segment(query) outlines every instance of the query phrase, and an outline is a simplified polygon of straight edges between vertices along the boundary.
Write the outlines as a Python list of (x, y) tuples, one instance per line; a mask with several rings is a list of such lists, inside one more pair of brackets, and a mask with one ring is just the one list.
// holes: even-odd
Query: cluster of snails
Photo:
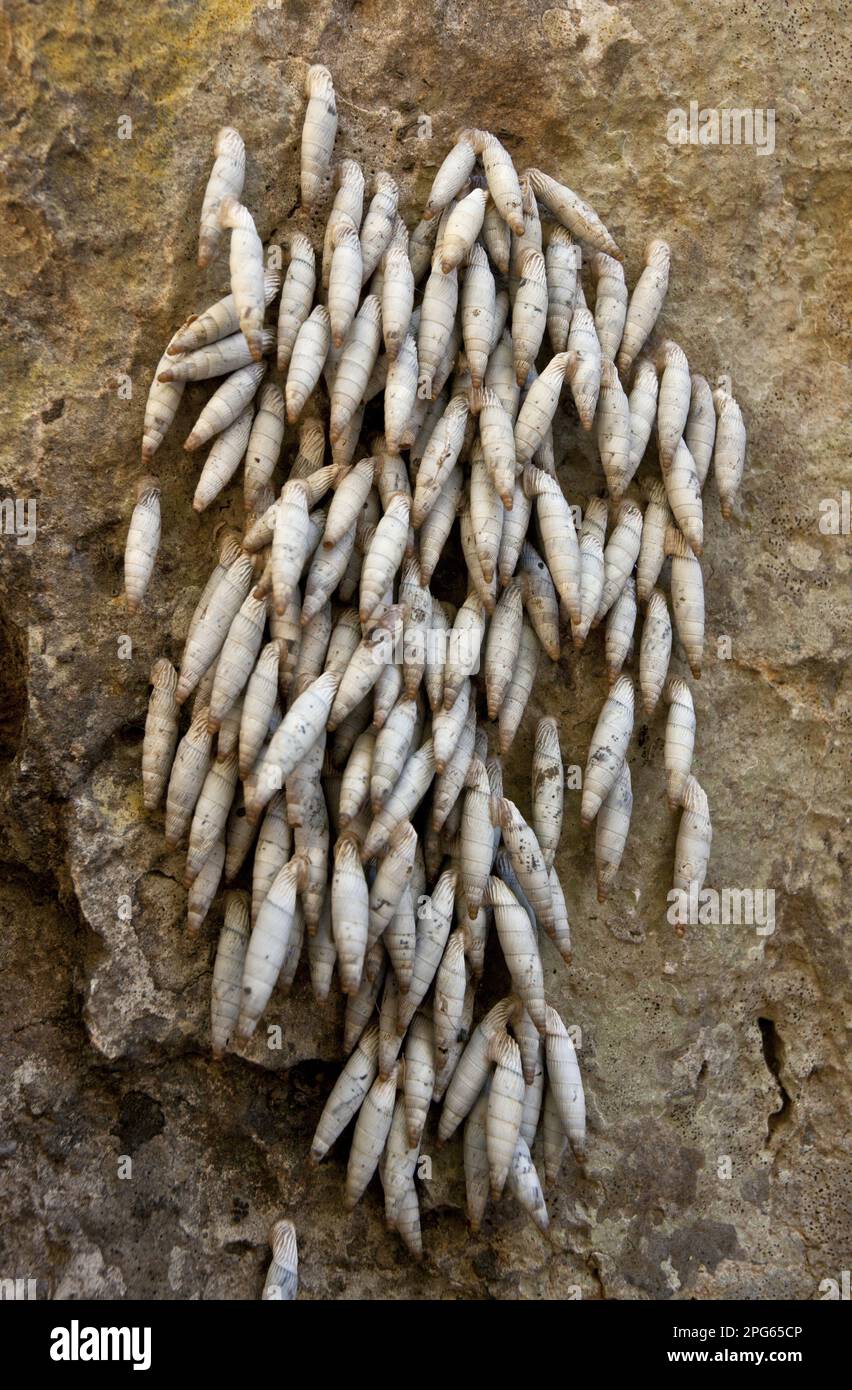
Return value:
[[(253, 1033), (276, 987), (290, 988), (305, 945), (315, 998), (328, 1000), (335, 970), (346, 999), (344, 1066), (321, 1117), (311, 1152), (317, 1162), (355, 1118), (347, 1181), (350, 1207), (379, 1169), (389, 1224), (420, 1254), (416, 1166), (430, 1102), (442, 1101), (439, 1142), (465, 1121), (465, 1169), (471, 1222), (508, 1186), (542, 1230), (548, 1218), (532, 1152), (541, 1119), (546, 1178), (554, 1180), (567, 1142), (581, 1160), (585, 1142), (584, 1094), (570, 1033), (544, 996), (540, 932), (570, 961), (568, 911), (554, 863), (562, 825), (564, 781), (556, 720), (541, 719), (535, 734), (530, 821), (503, 794), (501, 761), (521, 724), (542, 652), (558, 661), (568, 629), (577, 650), (603, 622), (610, 690), (593, 733), (582, 790), (581, 822), (595, 822), (598, 895), (604, 901), (622, 862), (633, 802), (626, 752), (634, 725), (634, 681), (625, 673), (639, 605), (645, 606), (637, 673), (647, 713), (667, 699), (665, 762), (668, 801), (681, 809), (674, 887), (703, 886), (711, 835), (706, 795), (691, 772), (696, 717), (687, 680), (668, 676), (674, 628), (694, 677), (700, 674), (704, 632), (702, 491), (712, 464), (724, 516), (730, 516), (745, 464), (745, 427), (727, 377), (713, 391), (671, 340), (648, 349), (668, 286), (670, 248), (654, 239), (634, 291), (628, 295), (618, 247), (595, 211), (568, 188), (535, 168), (518, 177), (507, 149), (487, 131), (463, 129), (436, 174), (422, 220), (408, 233), (393, 178), (379, 172), (365, 213), (365, 176), (352, 158), (339, 161), (322, 249), (294, 231), (285, 275), (270, 267), (243, 195), (246, 152), (236, 129), (220, 130), (201, 214), (199, 265), (210, 264), (229, 230), (231, 294), (180, 327), (159, 362), (146, 405), (142, 452), (148, 464), (176, 416), (185, 382), (221, 378), (184, 445), (209, 446), (193, 505), (204, 511), (244, 464), (245, 530), (220, 532), (218, 558), (190, 622), (179, 671), (165, 658), (156, 661), (141, 761), (145, 808), (154, 811), (166, 795), (166, 844), (188, 843), (189, 926), (199, 929), (223, 881), (234, 884), (254, 849), (250, 892), (230, 888), (213, 972), (212, 1035), (216, 1055)], [(330, 72), (318, 65), (308, 70), (301, 173), (302, 205), (316, 209), (328, 188), (338, 117)], [(567, 385), (582, 429), (594, 430), (608, 496), (591, 495), (583, 511), (567, 502), (556, 472), (552, 425)], [(151, 577), (160, 538), (159, 483), (146, 475), (131, 522), (125, 561), (127, 605), (136, 612)], [(491, 922), (513, 990), (472, 1026)], [(451, 566), (465, 569), (466, 597), (457, 609), (435, 591)], [(656, 425), (659, 470), (633, 484)], [(298, 448), (279, 474), (287, 423), (298, 426)], [(588, 308), (581, 272), (586, 251), (595, 303)], [(180, 713), (193, 696), (191, 723), (180, 739)], [(263, 380), (273, 354), (282, 384)], [(281, 291), (275, 327), (266, 313)], [(669, 595), (659, 580), (670, 556)]]

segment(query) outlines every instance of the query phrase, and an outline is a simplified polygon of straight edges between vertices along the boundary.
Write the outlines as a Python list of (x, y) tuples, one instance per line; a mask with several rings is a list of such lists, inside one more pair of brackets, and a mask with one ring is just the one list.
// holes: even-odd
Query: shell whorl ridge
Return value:
[(700, 562), (681, 531), (673, 526), (668, 526), (665, 537), (665, 552), (667, 556), (694, 561), (695, 564), (700, 566)]
[(660, 480), (655, 480), (645, 485), (644, 489), (649, 503), (668, 513), (669, 509), (667, 495), (664, 483)]
[(334, 101), (334, 89), (332, 75), (328, 68), (320, 64), (316, 64), (309, 67), (305, 79), (305, 96), (310, 97), (321, 97)]
[(546, 284), (545, 262), (543, 254), (534, 247), (528, 247), (521, 257), (520, 270), (524, 280), (534, 282), (540, 285)]
[(685, 704), (691, 709), (693, 705), (692, 697), (687, 683), (682, 677), (671, 677), (666, 683), (664, 690), (664, 696), (667, 702), (673, 704)]
[(360, 249), (360, 241), (358, 233), (350, 217), (343, 216), (335, 228), (333, 238), (333, 248), (344, 247), (351, 250)]
[(352, 191), (359, 190), (362, 195), (365, 187), (365, 181), (363, 172), (358, 162), (352, 159), (343, 159), (337, 164), (335, 172), (335, 185), (338, 189), (342, 187)]
[(620, 262), (606, 252), (595, 250), (589, 258), (589, 263), (593, 277), (597, 281), (605, 275), (624, 282), (624, 268)]
[(150, 674), (149, 682), (155, 689), (171, 693), (176, 692), (178, 681), (178, 673), (170, 662), (164, 658), (160, 658), (155, 661)]
[(374, 181), (374, 190), (375, 194), (387, 195), (396, 200), (399, 195), (399, 188), (395, 179), (390, 174), (385, 171), (379, 171), (376, 175)]
[(270, 1242), (275, 1263), (287, 1269), (295, 1269), (297, 1262), (297, 1240), (294, 1224), (287, 1220), (278, 1220), (271, 1230)]
[(283, 422), (285, 418), (285, 413), (283, 397), (279, 387), (273, 383), (266, 383), (261, 389), (258, 398), (258, 412), (263, 411), (272, 415)]
[(615, 365), (610, 359), (603, 357), (601, 361), (601, 390), (616, 391), (621, 391), (621, 383)]
[(633, 389), (651, 390), (656, 399), (657, 385), (657, 373), (654, 363), (642, 352), (636, 358), (633, 369)]
[[(536, 756), (558, 757), (560, 753), (558, 730), (558, 725), (555, 717), (544, 717), (538, 721), (534, 746), (534, 751)], [(600, 544), (595, 537), (588, 537), (583, 539), (596, 541), (598, 545)]]
[(634, 687), (631, 678), (623, 675), (615, 683), (610, 690), (609, 699), (622, 705), (632, 711), (634, 704)]
[(657, 364), (660, 369), (673, 367), (680, 371), (688, 372), (688, 362), (685, 354), (679, 345), (670, 340), (665, 340), (659, 346), (657, 353)]
[(238, 131), (231, 127), (223, 127), (218, 132), (214, 142), (214, 153), (215, 157), (226, 156), (234, 162), (245, 167), (245, 145)]
[(671, 249), (668, 243), (662, 240), (654, 239), (649, 242), (645, 250), (645, 264), (656, 268), (668, 270), (671, 262)]
[(292, 234), (289, 240), (289, 251), (291, 263), (297, 261), (308, 263), (313, 267), (315, 260), (315, 255), (311, 241), (305, 234), (297, 231)]
[(704, 790), (695, 777), (689, 776), (686, 782), (683, 793), (683, 805), (685, 810), (706, 817), (709, 811), (708, 799)]
[(236, 198), (232, 196), (228, 196), (222, 199), (219, 210), (219, 222), (223, 228), (248, 230), (256, 233), (256, 229), (254, 219), (249, 209)]
[(643, 521), (643, 514), (641, 508), (635, 503), (629, 499), (622, 502), (617, 513), (616, 526), (625, 526), (636, 532), (641, 532)]

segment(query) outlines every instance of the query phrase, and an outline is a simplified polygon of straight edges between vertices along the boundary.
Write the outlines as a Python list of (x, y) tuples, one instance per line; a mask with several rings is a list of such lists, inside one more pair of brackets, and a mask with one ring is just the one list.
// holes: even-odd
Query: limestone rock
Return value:
[[(845, 929), (848, 925), (849, 536), (820, 531), (821, 502), (849, 490), (849, 274), (839, 233), (852, 213), (844, 180), (836, 4), (813, 11), (805, 50), (775, 8), (642, 6), (584, 0), (543, 8), (508, 0), (346, 9), (319, 2), (108, 7), (12, 2), (0, 22), (9, 75), (3, 109), (3, 336), (0, 353), (4, 496), (37, 501), (36, 543), (19, 545), (4, 514), (0, 683), (2, 903), (0, 1162), (4, 1183), (4, 1270), (31, 1270), (51, 1297), (257, 1297), (264, 1281), (270, 1220), (286, 1209), (299, 1230), (301, 1296), (556, 1298), (809, 1298), (843, 1266)], [(217, 127), (237, 124), (250, 152), (245, 196), (265, 241), (283, 244), (292, 227), (320, 228), (298, 211), (298, 150), (305, 65), (316, 60), (332, 66), (341, 110), (337, 152), (398, 178), (406, 220), (415, 220), (453, 131), (470, 122), (497, 131), (518, 162), (548, 168), (590, 200), (624, 248), (630, 284), (652, 234), (671, 242), (674, 268), (663, 323), (709, 380), (728, 369), (749, 425), (749, 459), (738, 516), (724, 525), (712, 481), (707, 494), (708, 661), (696, 696), (696, 762), (714, 814), (710, 885), (775, 889), (775, 932), (739, 926), (696, 928), (680, 943), (665, 919), (675, 828), (664, 801), (661, 710), (632, 743), (634, 825), (617, 889), (604, 909), (595, 902), (592, 837), (579, 829), (579, 793), (569, 793), (559, 862), (576, 941), (570, 973), (547, 946), (546, 987), (568, 1023), (577, 1023), (592, 1125), (585, 1176), (568, 1159), (551, 1203), (552, 1248), (506, 1199), (474, 1240), (465, 1234), (459, 1146), (436, 1155), (422, 1201), (426, 1263), (415, 1269), (385, 1227), (380, 1202), (371, 1192), (350, 1219), (341, 1210), (344, 1147), (315, 1173), (305, 1166), (311, 1132), (337, 1066), (340, 1013), (315, 1008), (304, 982), (273, 1008), (245, 1056), (210, 1062), (207, 1011), (218, 907), (196, 941), (186, 936), (179, 856), (164, 851), (159, 820), (143, 814), (138, 768), (149, 670), (158, 654), (174, 658), (212, 559), (214, 526), (242, 515), (237, 486), (199, 518), (190, 509), (198, 465), (179, 448), (208, 390), (191, 384), (156, 465), (163, 483), (163, 545), (144, 609), (131, 620), (121, 599), (121, 564), (149, 378), (171, 331), (228, 289), (225, 257), (200, 274), (194, 263), (198, 213)], [(507, 770), (506, 791), (524, 806), (536, 716), (558, 714), (565, 764), (582, 764), (607, 683), (599, 641), (542, 674)], [(771, 101), (776, 93), (776, 148), (671, 146), (665, 136), (669, 108)], [(558, 440), (568, 495), (585, 496), (601, 482), (587, 441)], [(268, 1047), (267, 1022), (283, 1024), (283, 1048)]]

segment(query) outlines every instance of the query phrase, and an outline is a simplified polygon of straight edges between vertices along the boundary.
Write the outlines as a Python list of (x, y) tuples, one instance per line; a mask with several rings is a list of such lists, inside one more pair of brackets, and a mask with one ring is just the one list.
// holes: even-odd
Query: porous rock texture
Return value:
[[(849, 488), (849, 258), (840, 251), (850, 216), (839, 5), (500, 1), (176, 3), (160, 7), (10, 2), (0, 20), (7, 79), (2, 111), (2, 495), (38, 501), (37, 543), (2, 536), (2, 886), (0, 1173), (4, 1212), (0, 1276), (37, 1277), (40, 1297), (258, 1298), (272, 1220), (286, 1213), (298, 1227), (303, 1298), (811, 1298), (849, 1262), (843, 1176), (850, 1122), (843, 1063), (848, 915), (848, 536), (820, 533), (820, 502)], [(709, 885), (775, 889), (775, 933), (742, 926), (696, 927), (680, 942), (665, 918), (676, 824), (664, 802), (661, 709), (637, 727), (630, 754), (635, 796), (633, 828), (616, 892), (603, 908), (594, 897), (593, 836), (579, 829), (579, 792), (569, 791), (559, 867), (571, 911), (576, 963), (567, 971), (545, 942), (547, 989), (568, 1022), (579, 1026), (591, 1129), (586, 1173), (568, 1160), (550, 1201), (553, 1241), (544, 1240), (507, 1197), (474, 1239), (465, 1232), (459, 1140), (433, 1157), (432, 1179), (420, 1184), (426, 1259), (418, 1269), (384, 1227), (381, 1197), (372, 1189), (351, 1217), (341, 1209), (346, 1144), (316, 1173), (305, 1165), (310, 1136), (338, 1064), (340, 1007), (315, 1007), (305, 978), (266, 1015), (284, 1031), (280, 1050), (267, 1048), (265, 1026), (244, 1054), (209, 1060), (209, 991), (220, 905), (195, 941), (185, 934), (181, 855), (164, 850), (161, 818), (143, 814), (139, 770), (148, 670), (160, 653), (176, 660), (192, 607), (212, 564), (215, 524), (242, 516), (239, 484), (199, 519), (189, 507), (199, 464), (179, 447), (209, 388), (191, 385), (156, 466), (163, 483), (164, 540), (148, 600), (132, 620), (122, 600), (121, 559), (137, 474), (143, 407), (153, 367), (176, 324), (227, 291), (226, 256), (202, 273), (194, 266), (198, 212), (218, 126), (236, 124), (249, 150), (245, 196), (265, 240), (284, 244), (298, 212), (298, 151), (307, 63), (332, 67), (341, 110), (337, 150), (400, 179), (405, 217), (412, 226), (454, 130), (469, 123), (495, 130), (517, 161), (548, 169), (590, 199), (623, 247), (631, 284), (652, 234), (671, 241), (674, 271), (663, 324), (708, 379), (728, 368), (749, 427), (749, 461), (736, 519), (723, 524), (712, 479), (706, 496), (707, 663), (695, 695), (699, 725), (695, 769), (709, 795), (715, 831)], [(581, 656), (546, 662), (508, 766), (508, 791), (526, 807), (534, 719), (557, 712), (566, 764), (582, 764), (606, 686), (600, 633)], [(775, 107), (776, 149), (672, 147), (665, 137), (668, 110), (699, 105)], [(589, 442), (572, 426), (558, 438), (561, 480), (581, 502), (603, 483)], [(506, 981), (493, 967), (482, 996), (494, 999)]]

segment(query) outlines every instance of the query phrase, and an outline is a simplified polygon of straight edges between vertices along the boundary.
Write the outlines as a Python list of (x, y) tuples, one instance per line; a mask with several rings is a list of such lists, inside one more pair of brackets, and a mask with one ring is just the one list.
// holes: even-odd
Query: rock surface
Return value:
[[(848, 1078), (843, 1071), (848, 972), (849, 532), (823, 535), (821, 503), (849, 488), (849, 259), (840, 250), (850, 213), (838, 6), (567, 3), (333, 4), (176, 3), (157, 8), (11, 1), (0, 21), (5, 63), (2, 309), (8, 328), (0, 345), (4, 496), (37, 501), (38, 537), (31, 547), (3, 534), (0, 686), (2, 913), (0, 1159), (4, 1197), (0, 1274), (37, 1277), (41, 1297), (258, 1298), (272, 1219), (289, 1214), (299, 1230), (302, 1297), (811, 1299), (848, 1264)], [(631, 753), (635, 821), (617, 890), (604, 908), (595, 903), (592, 838), (579, 828), (578, 793), (569, 792), (559, 865), (573, 920), (576, 962), (568, 972), (547, 948), (547, 988), (568, 1022), (579, 1025), (591, 1126), (588, 1170), (567, 1164), (550, 1204), (554, 1239), (546, 1243), (507, 1199), (474, 1239), (466, 1235), (458, 1144), (439, 1154), (422, 1189), (425, 1265), (416, 1269), (384, 1228), (380, 1200), (372, 1191), (350, 1218), (341, 1209), (346, 1146), (316, 1173), (305, 1164), (311, 1131), (337, 1065), (338, 1014), (314, 1007), (304, 980), (267, 1015), (283, 1025), (283, 1047), (209, 1062), (207, 1010), (218, 909), (196, 941), (185, 935), (180, 856), (164, 851), (161, 822), (142, 813), (139, 762), (149, 666), (162, 652), (175, 659), (223, 517), (241, 515), (238, 487), (200, 519), (189, 509), (198, 463), (179, 448), (207, 390), (191, 386), (157, 466), (163, 481), (164, 542), (148, 602), (132, 620), (121, 598), (121, 564), (150, 372), (175, 324), (225, 291), (226, 260), (200, 274), (194, 264), (197, 216), (216, 128), (237, 124), (250, 152), (246, 197), (265, 240), (282, 243), (298, 220), (298, 149), (305, 64), (320, 60), (332, 67), (340, 100), (339, 152), (398, 176), (411, 224), (456, 127), (473, 123), (497, 131), (517, 159), (559, 174), (597, 207), (624, 249), (631, 283), (650, 235), (666, 235), (675, 261), (664, 324), (707, 378), (729, 369), (750, 430), (748, 470), (736, 519), (722, 523), (712, 481), (707, 496), (708, 665), (698, 688), (697, 771), (709, 794), (715, 830), (710, 885), (775, 889), (775, 933), (739, 926), (695, 927), (681, 943), (665, 919), (675, 828), (662, 792), (662, 712), (639, 724)], [(525, 806), (534, 717), (558, 712), (565, 763), (581, 765), (606, 686), (600, 639), (542, 673), (509, 766), (508, 789)], [(775, 107), (775, 149), (675, 147), (665, 141), (667, 112), (690, 104)], [(565, 489), (583, 501), (602, 481), (588, 445), (571, 431), (560, 440)]]

